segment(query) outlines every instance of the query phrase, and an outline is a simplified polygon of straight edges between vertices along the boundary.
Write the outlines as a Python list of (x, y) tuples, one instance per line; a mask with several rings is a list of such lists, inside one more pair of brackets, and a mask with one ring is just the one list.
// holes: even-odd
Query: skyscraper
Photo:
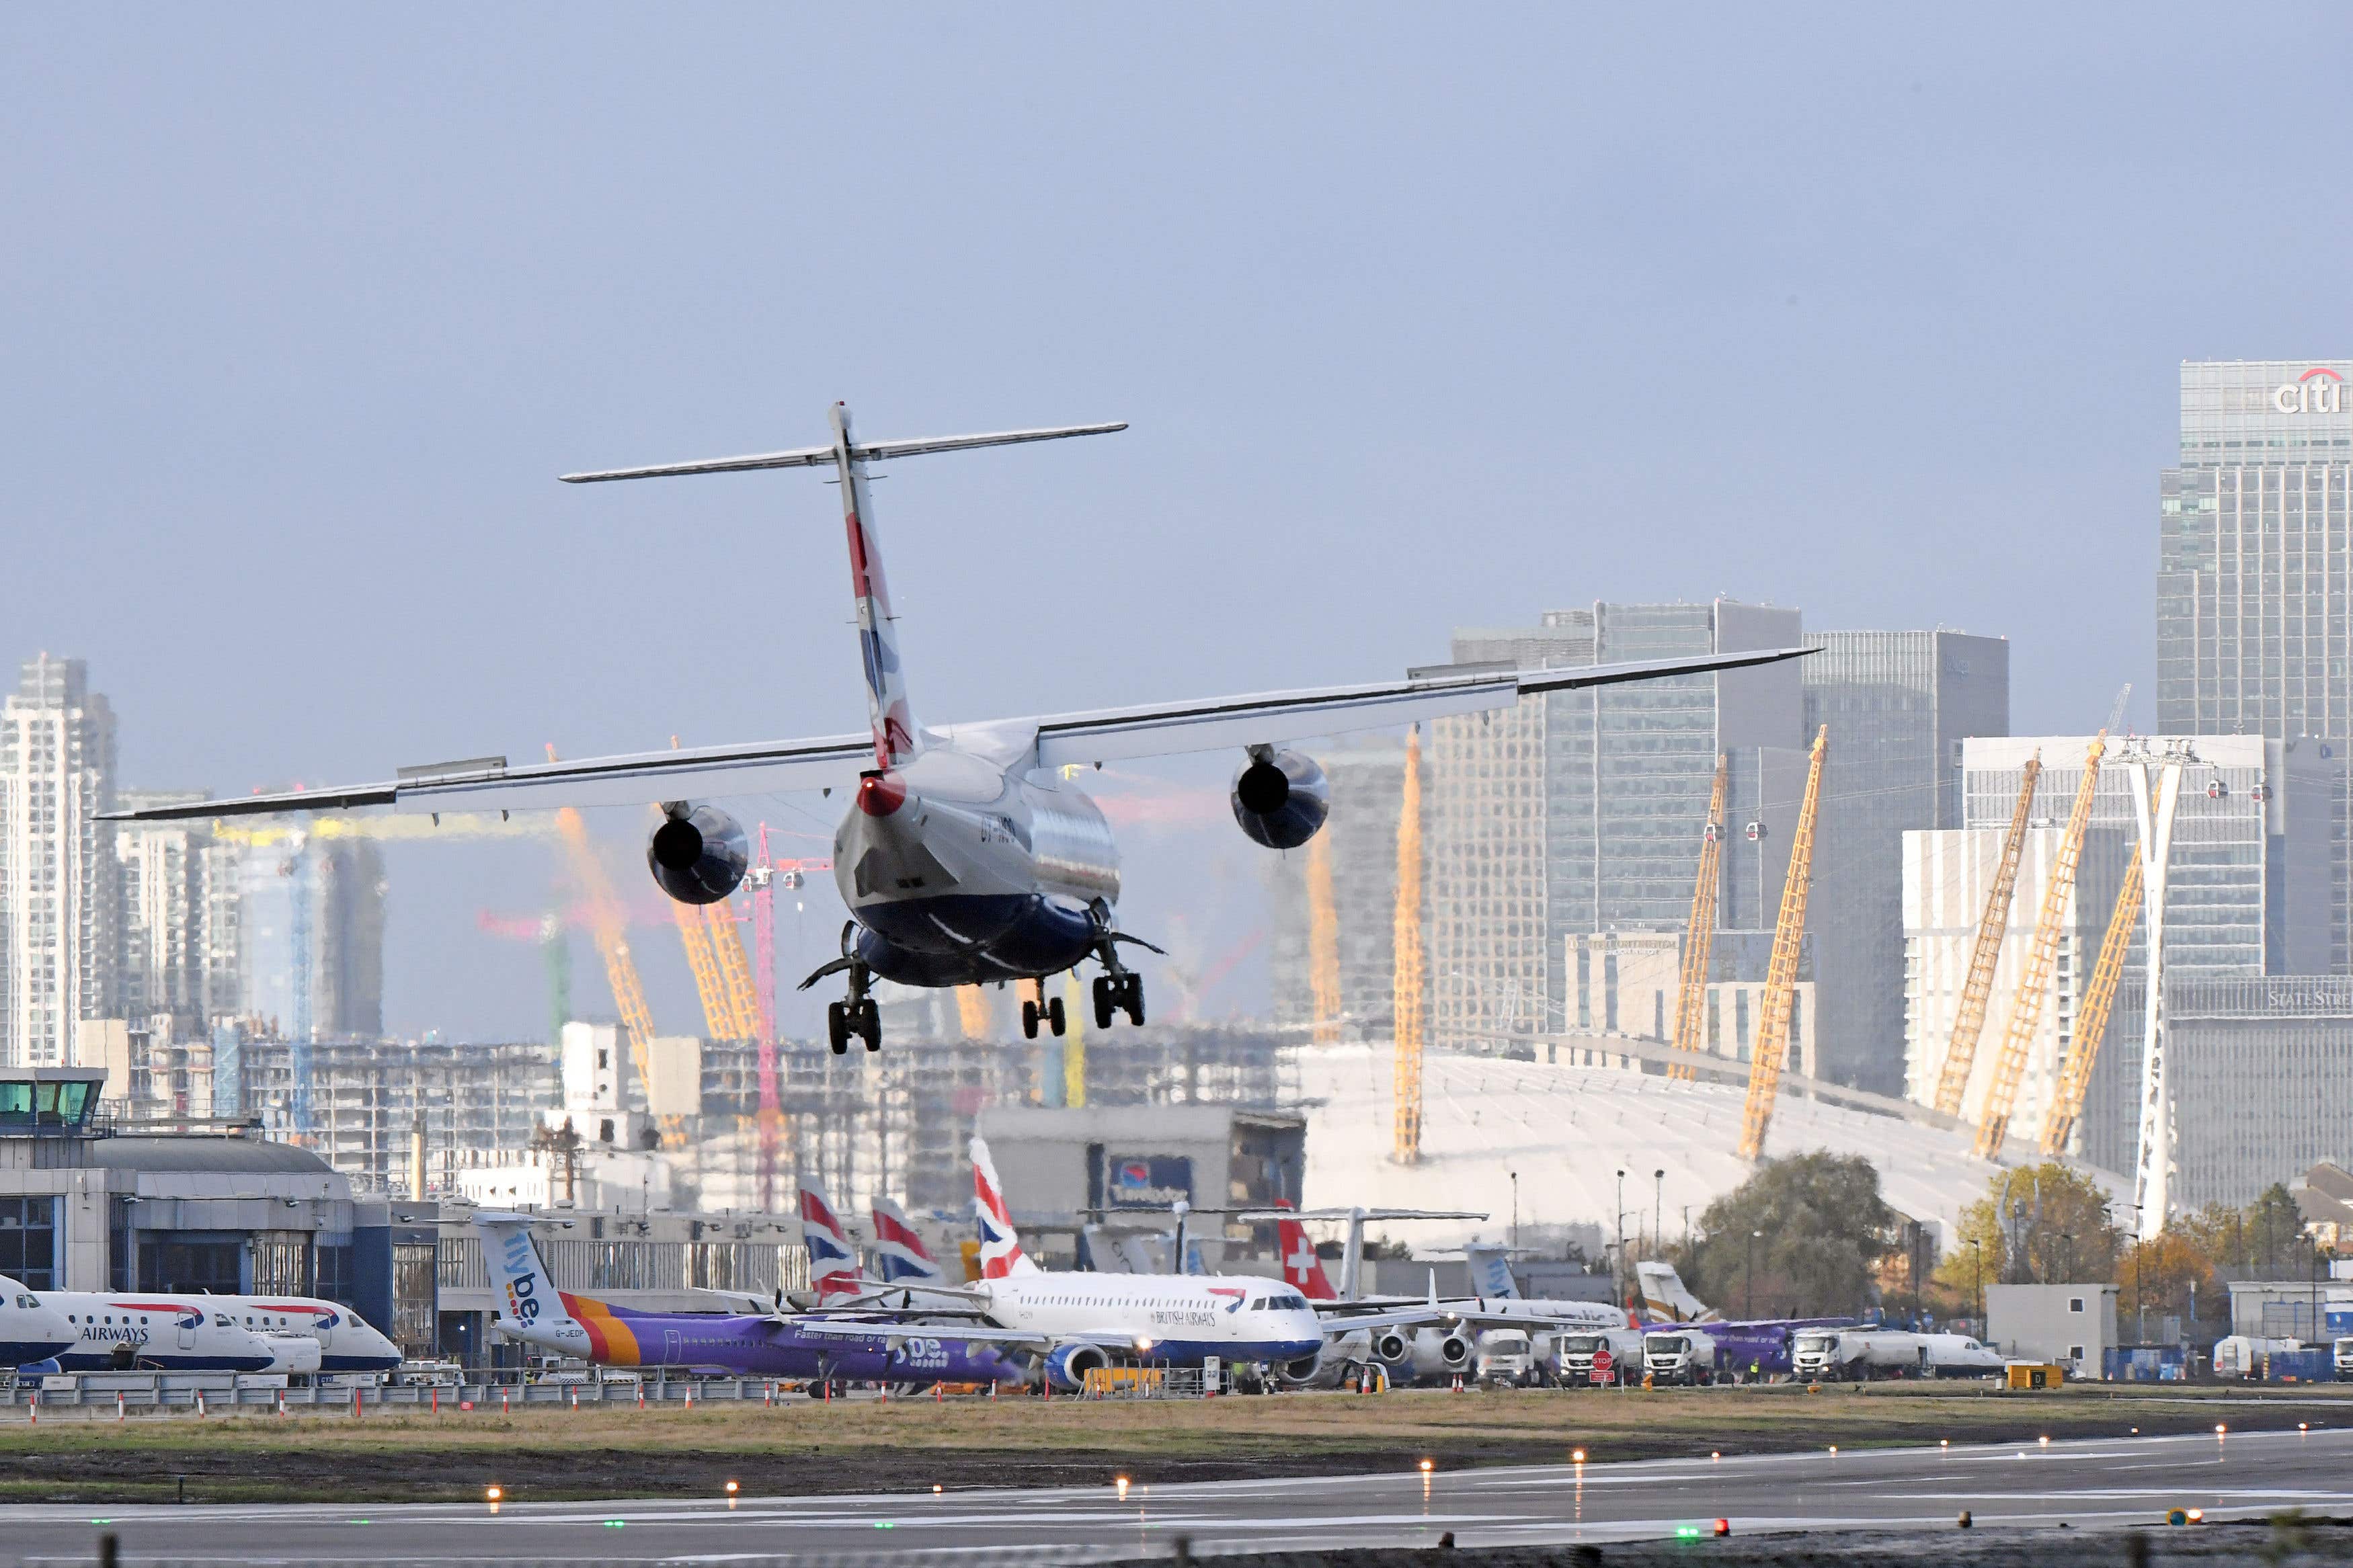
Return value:
[[(1428, 816), (1433, 1044), (1483, 1049), (1500, 1036), (1589, 1026), (1591, 943), (1574, 940), (1613, 931), (1678, 931), (1687, 925), (1717, 756), (1727, 758), (1729, 786), (1718, 920), (1727, 930), (1772, 925), (1804, 768), (1800, 676), (1787, 664), (1528, 697), (1508, 711), (1439, 721), (1431, 727)], [(1595, 605), (1545, 614), (1537, 627), (1458, 632), (1452, 644), (1456, 661), (1569, 667), (1617, 660), (1795, 646), (1802, 637), (1799, 612), (1724, 600), (1694, 604)]]
[(1959, 745), (1963, 737), (2007, 735), (2009, 727), (2009, 645), (2004, 639), (1943, 631), (1822, 633), (1804, 639), (1820, 651), (1802, 661), (1806, 731), (1827, 725), (1830, 736), (1809, 915), (1820, 1001), (1820, 1076), (1892, 1097), (1905, 1091), (1905, 1037), (1903, 843), (1906, 831), (1960, 827), (1963, 823)]
[[(207, 921), (214, 905), (206, 881), (212, 836), (202, 822), (120, 824), (116, 845), (121, 910), (119, 1003), (124, 1016), (145, 1023), (159, 1015), (169, 1015), (175, 1037), (201, 1037), (211, 1016), (237, 1011), (234, 984), (217, 997), (213, 993)], [(200, 793), (125, 789), (117, 796), (123, 806), (178, 804), (204, 799)]]
[(18, 691), (0, 706), (0, 1066), (60, 1065), (70, 1061), (77, 1020), (112, 1015), (117, 1001), (120, 909), (112, 828), (94, 818), (113, 804), (116, 723), (105, 698), (90, 690), (85, 662), (42, 654), (24, 665)]
[(285, 1037), (296, 1041), (378, 1035), (382, 1028), (382, 951), (385, 881), (381, 851), (365, 839), (324, 840), (299, 832), (257, 837), (239, 863), (238, 948), (240, 1005), (245, 1014), (274, 1020)]
[(2226, 361), (2181, 363), (2179, 464), (2161, 474), (2158, 622), (2158, 713), (2159, 732), (2175, 735), (2258, 735), (2323, 753), (2335, 776), (2328, 857), (2331, 889), (2329, 968), (2340, 973), (2353, 965), (2347, 935), (2353, 905), (2347, 826), (2353, 816), (2343, 758), (2353, 726), (2353, 401), (2344, 391), (2353, 361)]

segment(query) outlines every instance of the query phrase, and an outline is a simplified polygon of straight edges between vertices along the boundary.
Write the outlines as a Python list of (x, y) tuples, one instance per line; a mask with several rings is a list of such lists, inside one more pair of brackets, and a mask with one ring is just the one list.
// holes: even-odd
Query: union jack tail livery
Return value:
[(980, 1258), (982, 1279), (992, 1279), (1037, 1271), (1037, 1267), (1022, 1251), (1009, 1213), (1009, 1209), (985, 1141), (976, 1134), (970, 1143), (976, 1186), (975, 1204), (981, 1238)]
[(1310, 1300), (1330, 1300), (1338, 1299), (1322, 1264), (1300, 1221), (1287, 1216), (1278, 1219), (1278, 1237), (1283, 1280)]
[(871, 1215), (874, 1228), (872, 1260), (879, 1278), (891, 1284), (934, 1284), (944, 1282), (943, 1270), (928, 1251), (904, 1210), (892, 1200), (878, 1196), (873, 1200)]
[(798, 1202), (805, 1244), (808, 1252), (812, 1287), (820, 1306), (862, 1295), (858, 1257), (839, 1217), (821, 1186), (806, 1180), (799, 1184)]

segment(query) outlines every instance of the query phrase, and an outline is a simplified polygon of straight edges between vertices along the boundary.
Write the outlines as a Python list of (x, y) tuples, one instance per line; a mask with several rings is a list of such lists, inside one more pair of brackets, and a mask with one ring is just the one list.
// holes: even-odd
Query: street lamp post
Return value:
[(1515, 1255), (1519, 1248), (1517, 1208), (1517, 1195), (1518, 1177), (1515, 1170), (1507, 1173), (1510, 1178), (1512, 1197), (1511, 1245)]
[(1973, 1279), (1974, 1292), (1977, 1298), (1978, 1336), (1981, 1339), (1985, 1337), (1986, 1327), (1982, 1269), (1982, 1241), (1976, 1238), (1968, 1238), (1968, 1243), (1973, 1250)]
[(1754, 1289), (1754, 1258), (1755, 1242), (1763, 1237), (1762, 1229), (1752, 1229), (1748, 1236), (1746, 1278), (1745, 1281), (1746, 1300), (1745, 1315), (1753, 1321), (1755, 1317)]
[(1617, 1184), (1617, 1204), (1615, 1226), (1619, 1263), (1619, 1294), (1621, 1300), (1625, 1298), (1627, 1261), (1623, 1224), (1624, 1216), (1623, 1185), (1627, 1172), (1623, 1167), (1616, 1170)]
[(1654, 1202), (1654, 1219), (1652, 1243), (1652, 1252), (1654, 1256), (1663, 1251), (1663, 1180), (1665, 1173), (1662, 1167), (1654, 1171), (1656, 1184)]

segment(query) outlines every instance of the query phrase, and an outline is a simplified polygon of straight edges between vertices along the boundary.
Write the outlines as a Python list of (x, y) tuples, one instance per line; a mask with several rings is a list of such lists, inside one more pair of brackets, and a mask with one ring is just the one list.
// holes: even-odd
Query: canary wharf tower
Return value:
[(2330, 759), (2331, 970), (2348, 970), (2348, 879), (2345, 757), (2353, 731), (2353, 399), (2346, 386), (2353, 361), (2186, 361), (2180, 367), (2180, 462), (2162, 474), (2158, 608), (2158, 715), (2162, 734), (2258, 734)]

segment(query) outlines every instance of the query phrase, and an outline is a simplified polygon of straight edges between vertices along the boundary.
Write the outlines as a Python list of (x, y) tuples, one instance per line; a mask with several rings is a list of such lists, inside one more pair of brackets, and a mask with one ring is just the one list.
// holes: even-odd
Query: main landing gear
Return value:
[(1145, 1004), (1142, 975), (1134, 971), (1119, 971), (1100, 975), (1092, 982), (1092, 1000), (1095, 1021), (1098, 1028), (1110, 1028), (1115, 1014), (1124, 1011), (1133, 1025), (1141, 1026), (1145, 1021)]
[(797, 987), (804, 992), (829, 974), (846, 973), (849, 978), (849, 998), (828, 1005), (828, 1042), (834, 1055), (845, 1055), (851, 1038), (861, 1039), (869, 1052), (880, 1051), (881, 1035), (878, 1006), (871, 994), (871, 970), (854, 955), (852, 944), (856, 929), (854, 922), (845, 924), (842, 935), (842, 955), (820, 967)]

